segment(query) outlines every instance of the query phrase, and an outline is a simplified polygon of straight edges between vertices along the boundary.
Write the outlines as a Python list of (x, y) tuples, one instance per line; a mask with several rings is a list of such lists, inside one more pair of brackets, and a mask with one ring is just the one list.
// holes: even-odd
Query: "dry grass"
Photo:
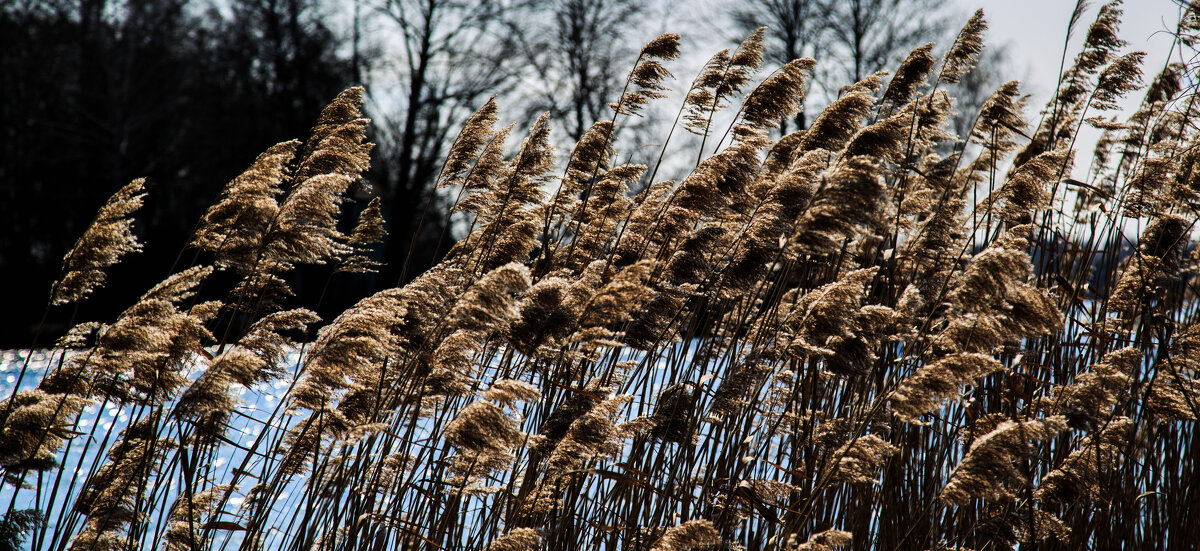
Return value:
[[(465, 123), (437, 181), (470, 227), (439, 264), (406, 285), (367, 297), (311, 336), (314, 314), (287, 308), (289, 272), (302, 264), (335, 264), (340, 271), (371, 271), (370, 245), (385, 239), (378, 202), (369, 205), (349, 236), (338, 229), (341, 209), (370, 160), (359, 89), (347, 90), (325, 109), (308, 140), (277, 144), (232, 182), (200, 223), (192, 244), (198, 262), (165, 280), (109, 324), (83, 323), (59, 344), (57, 362), (35, 390), (15, 391), (0, 411), (0, 460), (8, 503), (0, 544), (38, 549), (386, 549), (841, 549), (1184, 548), (1200, 540), (1194, 432), (1200, 405), (1200, 321), (1197, 316), (1195, 227), (1200, 194), (1193, 68), (1169, 65), (1154, 79), (1139, 110), (1120, 125), (1099, 118), (1141, 83), (1140, 53), (1120, 54), (1119, 7), (1105, 5), (1039, 122), (1028, 124), (1016, 82), (998, 88), (962, 139), (947, 133), (955, 102), (940, 88), (970, 70), (982, 48), (983, 14), (974, 16), (940, 62), (928, 46), (917, 47), (890, 80), (876, 74), (850, 86), (806, 129), (772, 140), (769, 132), (798, 109), (814, 59), (794, 60), (751, 85), (761, 64), (761, 30), (707, 62), (687, 92), (677, 123), (702, 136), (694, 169), (679, 182), (651, 181), (658, 166), (616, 164), (621, 123), (648, 102), (663, 100), (679, 37), (665, 34), (644, 47), (608, 120), (595, 123), (557, 171), (547, 118), (539, 118), (511, 158), (491, 100)], [(103, 269), (139, 247), (128, 227), (142, 196), (136, 181), (117, 194), (68, 256), (51, 302), (79, 301), (104, 283)], [(1082, 124), (1105, 128), (1086, 182), (1069, 178)], [(244, 404), (237, 389), (274, 384), (288, 389), (273, 411)], [(88, 405), (124, 412), (125, 427), (79, 424)], [(1179, 28), (1177, 47), (1193, 45), (1200, 16), (1189, 10)], [(737, 104), (734, 124), (716, 132), (715, 114)], [(228, 285), (222, 302), (199, 302), (216, 285)]]

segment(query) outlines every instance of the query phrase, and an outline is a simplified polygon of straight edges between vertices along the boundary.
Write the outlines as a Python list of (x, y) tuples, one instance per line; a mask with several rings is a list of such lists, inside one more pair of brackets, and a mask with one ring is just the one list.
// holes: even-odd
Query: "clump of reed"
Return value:
[[(304, 264), (330, 264), (337, 273), (374, 271), (371, 245), (386, 239), (378, 201), (371, 202), (348, 235), (338, 223), (370, 160), (360, 89), (349, 89), (325, 108), (308, 138), (272, 146), (234, 179), (203, 217), (189, 246), (195, 258), (109, 323), (82, 322), (56, 346), (54, 364), (34, 390), (15, 390), (0, 408), (0, 461), (8, 502), (0, 542), (38, 549), (384, 549), (837, 549), (1180, 548), (1200, 540), (1194, 433), (1200, 405), (1200, 333), (1195, 286), (1200, 260), (1194, 241), (1199, 196), (1194, 68), (1167, 64), (1125, 123), (1102, 116), (1142, 84), (1141, 54), (1121, 52), (1119, 2), (1105, 4), (1036, 124), (1028, 122), (1017, 82), (998, 87), (964, 137), (947, 130), (956, 105), (945, 89), (976, 64), (987, 23), (977, 12), (939, 60), (930, 44), (915, 48), (893, 75), (875, 74), (848, 86), (808, 127), (780, 137), (771, 132), (799, 110), (816, 59), (795, 60), (761, 77), (763, 29), (709, 60), (684, 94), (677, 121), (699, 137), (695, 164), (677, 181), (654, 181), (671, 140), (643, 163), (617, 164), (622, 124), (652, 101), (666, 101), (680, 37), (663, 34), (642, 48), (609, 120), (598, 121), (559, 163), (548, 117), (538, 118), (511, 156), (494, 100), (470, 117), (451, 146), (434, 192), (451, 195), (466, 232), (435, 266), (411, 281), (364, 298), (314, 333), (315, 313), (290, 307), (289, 272)], [(130, 228), (143, 193), (140, 180), (118, 192), (67, 257), (50, 302), (80, 301), (103, 286), (105, 269), (140, 247)], [(1103, 129), (1086, 182), (1070, 177), (1083, 124)], [(1200, 30), (1200, 14), (1188, 7), (1176, 32), (1176, 48), (1190, 48)], [(286, 388), (274, 404), (245, 403), (243, 389)], [(125, 423), (84, 423), (87, 408), (119, 412)]]

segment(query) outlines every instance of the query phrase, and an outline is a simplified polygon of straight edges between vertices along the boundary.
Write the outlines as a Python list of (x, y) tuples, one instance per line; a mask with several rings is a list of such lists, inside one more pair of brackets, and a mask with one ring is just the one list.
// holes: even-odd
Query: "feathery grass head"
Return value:
[(951, 47), (943, 57), (943, 64), (939, 78), (940, 82), (955, 83), (959, 82), (962, 76), (973, 67), (983, 49), (983, 34), (987, 29), (987, 25), (982, 8), (978, 9), (960, 31)]
[(928, 43), (912, 50), (901, 64), (888, 84), (881, 98), (881, 102), (888, 103), (895, 106), (903, 105), (909, 101), (920, 87), (924, 84), (936, 61), (931, 53), (934, 43)]
[(462, 173), (467, 170), (480, 153), (482, 149), (494, 136), (494, 126), (498, 118), (498, 106), (493, 96), (475, 113), (467, 120), (449, 151), (437, 185), (439, 187), (451, 186), (461, 182)]
[(63, 276), (53, 284), (51, 302), (56, 305), (78, 301), (103, 285), (106, 279), (105, 269), (119, 262), (121, 257), (130, 252), (141, 251), (141, 245), (132, 232), (133, 219), (129, 216), (143, 204), (145, 179), (136, 179), (119, 190), (102, 206), (95, 219), (69, 252), (65, 255), (63, 263)]
[(721, 539), (719, 533), (711, 522), (707, 520), (690, 520), (682, 523), (667, 530), (651, 547), (651, 551), (690, 551), (710, 548), (720, 543)]
[(962, 461), (954, 470), (938, 498), (945, 504), (964, 505), (974, 498), (995, 499), (1016, 496), (1015, 492), (1031, 482), (1020, 468), (1021, 463), (1029, 458), (1033, 452), (1029, 440), (1046, 440), (1054, 437), (1066, 429), (1066, 421), (1061, 417), (1049, 417), (1024, 421), (1005, 421), (973, 443)]

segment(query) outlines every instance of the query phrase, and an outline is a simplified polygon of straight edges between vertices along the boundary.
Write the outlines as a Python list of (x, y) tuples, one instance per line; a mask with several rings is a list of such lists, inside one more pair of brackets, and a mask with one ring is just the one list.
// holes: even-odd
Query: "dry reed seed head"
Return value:
[(106, 324), (95, 322), (83, 322), (73, 326), (61, 337), (55, 343), (56, 348), (71, 349), (91, 347), (99, 333), (108, 327)]
[(501, 407), (486, 401), (475, 401), (463, 408), (445, 427), (443, 434), (447, 442), (452, 444), (470, 459), (484, 459), (495, 456), (509, 456), (514, 448), (519, 445), (524, 435), (519, 429), (518, 420), (506, 415)]
[(833, 475), (834, 479), (848, 482), (854, 484), (872, 484), (879, 479), (881, 469), (892, 456), (899, 452), (899, 448), (873, 434), (868, 434), (850, 440), (833, 452), (833, 457), (837, 459), (837, 464)]
[(698, 394), (698, 385), (690, 380), (667, 386), (660, 392), (655, 404), (654, 412), (650, 419), (649, 435), (665, 442), (672, 442), (688, 446), (693, 443), (698, 401), (702, 397)]
[(572, 178), (577, 185), (586, 179), (591, 178), (594, 174), (608, 170), (610, 159), (614, 153), (612, 136), (615, 130), (615, 124), (610, 120), (603, 120), (595, 123), (588, 129), (576, 144), (573, 149), (567, 165), (567, 178)]
[(105, 269), (119, 262), (122, 256), (130, 252), (140, 251), (142, 246), (132, 232), (132, 213), (142, 206), (145, 195), (144, 191), (145, 178), (139, 178), (124, 186), (106, 201), (91, 224), (69, 252), (64, 256), (62, 277), (53, 284), (51, 300), (52, 304), (59, 305), (80, 300), (96, 289), (103, 286), (106, 279)]
[(247, 350), (235, 346), (213, 359), (209, 367), (182, 392), (175, 404), (172, 414), (179, 419), (193, 422), (202, 433), (214, 424), (205, 421), (217, 421), (220, 425), (240, 403), (234, 392), (232, 371), (256, 371), (264, 368), (266, 364)]
[(616, 266), (628, 265), (638, 260), (644, 251), (648, 258), (653, 258), (657, 251), (656, 245), (662, 245), (657, 239), (667, 232), (652, 231), (658, 228), (675, 188), (675, 182), (669, 180), (654, 183), (640, 193), (634, 200), (635, 205), (625, 225), (621, 240), (615, 246), (616, 250), (613, 262)]
[(614, 110), (615, 114), (631, 116), (640, 114), (641, 109), (653, 99), (663, 97), (663, 94), (652, 90), (644, 90), (644, 89), (625, 93), (621, 95), (618, 102), (609, 104), (609, 107)]
[[(466, 190), (488, 190), (494, 188), (501, 179), (512, 169), (504, 160), (504, 144), (515, 125), (508, 125), (495, 132), (488, 140), (474, 166), (463, 181), (463, 185)], [(471, 193), (451, 210), (454, 211), (463, 210), (477, 213), (481, 212), (481, 207), (494, 207), (485, 202), (476, 205), (467, 202), (477, 195)], [(490, 194), (478, 194), (482, 196), (476, 200), (491, 199)]]
[(1153, 377), (1146, 402), (1147, 409), (1162, 420), (1173, 420), (1194, 421), (1200, 419), (1200, 358), (1200, 325), (1193, 324), (1180, 328), (1173, 340), (1169, 355), (1156, 366), (1157, 372)]
[(1200, 144), (1193, 143), (1182, 152), (1175, 176), (1171, 184), (1172, 192), (1177, 198), (1178, 204), (1189, 206), (1185, 208), (1200, 208)]
[(71, 538), (69, 550), (90, 551), (118, 551), (125, 548), (128, 542), (128, 535), (115, 531), (101, 532), (89, 523), (82, 531)]
[(504, 406), (515, 407), (516, 402), (531, 402), (538, 401), (541, 395), (538, 389), (531, 384), (513, 379), (500, 379), (493, 382), (487, 390), (483, 392), (483, 398), (497, 403)]
[(643, 304), (633, 320), (625, 329), (624, 343), (640, 350), (650, 351), (667, 342), (674, 342), (678, 340), (677, 331), (684, 322), (678, 314), (684, 311), (686, 297), (695, 294), (695, 290), (685, 285), (677, 288), (661, 283), (654, 283), (652, 287), (657, 294)]
[(194, 354), (202, 354), (202, 342), (215, 340), (203, 324), (217, 312), (211, 308), (197, 308), (187, 312), (180, 312), (177, 305), (191, 297), (195, 289), (212, 271), (212, 267), (194, 267), (169, 277), (149, 291), (99, 336), (95, 350), (88, 354), (71, 360), (87, 372), (98, 392), (118, 399), (157, 404), (171, 397), (187, 381), (181, 371)]
[(798, 161), (792, 169), (774, 179), (770, 184), (770, 189), (765, 187), (766, 183), (761, 180), (750, 191), (751, 196), (759, 198), (760, 202), (745, 232), (748, 242), (756, 246), (776, 250), (780, 247), (780, 239), (791, 235), (796, 220), (813, 198), (816, 175), (825, 167), (824, 162), (810, 163), (806, 157)]
[(377, 196), (372, 198), (360, 215), (358, 223), (351, 233), (348, 243), (358, 245), (365, 245), (382, 243), (387, 234), (384, 221), (381, 212), (381, 198)]
[(933, 43), (931, 42), (913, 49), (897, 69), (895, 74), (888, 84), (881, 98), (881, 102), (896, 106), (907, 104), (925, 83), (936, 62), (935, 58), (931, 54)]
[(678, 247), (666, 265), (666, 274), (669, 280), (676, 285), (690, 283), (699, 284), (705, 281), (718, 267), (716, 255), (721, 246), (729, 243), (729, 231), (720, 226), (706, 225), (692, 232)]
[(697, 77), (694, 89), (702, 88), (712, 90), (723, 83), (724, 76), (731, 59), (731, 49), (722, 49), (713, 55), (706, 63)]
[(462, 182), (462, 173), (470, 167), (472, 162), (476, 160), (484, 147), (494, 136), (494, 127), (498, 119), (498, 106), (493, 95), (480, 109), (468, 118), (458, 136), (448, 152), (442, 172), (437, 183), (437, 187), (446, 187), (456, 185)]
[(685, 99), (684, 124), (685, 129), (694, 134), (703, 136), (708, 135), (712, 114), (726, 106), (722, 101), (723, 95), (718, 93), (718, 89), (724, 87), (728, 75), (730, 64), (730, 50), (724, 48), (709, 59), (696, 78)]
[[(178, 445), (172, 440), (157, 437), (155, 424), (149, 417), (136, 422), (123, 430), (116, 443), (109, 448), (108, 459), (86, 482), (74, 504), (75, 511), (87, 515), (88, 525), (84, 532), (98, 535), (109, 533), (125, 536), (127, 525), (144, 522), (147, 516), (137, 499), (152, 482), (162, 468), (163, 458)], [(74, 541), (72, 548), (78, 548)]]
[(180, 492), (171, 508), (170, 515), (167, 520), (169, 524), (166, 532), (163, 536), (164, 548), (170, 551), (187, 551), (204, 542), (203, 529), (211, 519), (217, 515), (224, 496), (233, 487), (228, 484), (219, 484), (196, 492), (189, 497), (189, 492)]
[(408, 312), (405, 289), (386, 289), (361, 300), (320, 330), (304, 365), (304, 374), (292, 393), (294, 405), (316, 411), (328, 407), (338, 391), (355, 387), (368, 379), (367, 370), (381, 367), (398, 349), (398, 334)]
[(808, 151), (818, 149), (837, 151), (841, 150), (846, 141), (861, 128), (861, 121), (868, 116), (877, 101), (869, 90), (871, 86), (878, 88), (879, 76), (873, 75), (864, 80), (872, 79), (861, 87), (856, 86), (852, 91), (841, 96), (824, 109), (817, 117), (805, 133), (798, 151)]
[(631, 396), (623, 395), (608, 398), (598, 403), (585, 413), (571, 422), (561, 440), (558, 441), (549, 457), (549, 465), (546, 476), (551, 480), (555, 477), (568, 475), (577, 476), (583, 473), (575, 472), (594, 459), (617, 456), (621, 451), (621, 440), (626, 436), (616, 422), (616, 418), (625, 404), (631, 400)]
[(376, 195), (368, 204), (359, 217), (359, 221), (349, 237), (348, 242), (351, 246), (353, 253), (343, 259), (337, 268), (338, 272), (359, 273), (376, 273), (382, 263), (369, 257), (370, 245), (383, 243), (387, 234), (380, 208), (381, 199)]
[(660, 63), (651, 59), (646, 59), (636, 65), (631, 74), (631, 79), (632, 83), (642, 89), (655, 91), (664, 89), (662, 82), (666, 77), (673, 77), (672, 73), (668, 70)]
[(882, 231), (887, 217), (887, 193), (877, 160), (862, 155), (842, 160), (822, 173), (818, 186), (822, 188), (807, 211), (802, 215), (796, 225), (796, 232), (790, 241), (801, 252), (807, 254), (826, 254), (839, 250), (843, 240), (857, 237), (865, 233)]
[(487, 546), (486, 551), (536, 551), (542, 548), (543, 539), (536, 529), (530, 528), (512, 528)]
[(763, 56), (764, 40), (766, 27), (760, 27), (747, 36), (733, 52), (718, 84), (712, 89), (718, 103), (723, 98), (730, 97), (740, 92), (742, 88), (748, 83), (752, 75), (760, 69), (764, 60)]
[(468, 288), (447, 318), (453, 327), (485, 334), (493, 330), (503, 331), (511, 321), (518, 318), (517, 305), (531, 286), (529, 268), (523, 264), (512, 262), (489, 272)]
[(897, 113), (864, 127), (854, 134), (845, 145), (840, 154), (845, 158), (863, 156), (896, 162), (902, 162), (910, 144), (910, 135), (914, 128), (915, 117), (914, 104), (908, 104)]
[(1188, 245), (1188, 240), (1196, 221), (1182, 216), (1168, 214), (1153, 218), (1139, 238), (1138, 245), (1138, 250), (1141, 255), (1159, 257), (1176, 269), (1182, 261), (1182, 257)]
[(956, 83), (960, 81), (961, 77), (973, 67), (983, 49), (983, 33), (987, 30), (988, 26), (982, 9), (978, 9), (959, 33), (955, 41), (943, 58), (943, 66), (938, 80), (947, 83)]
[(856, 329), (853, 323), (853, 314), (860, 309), (865, 295), (864, 287), (874, 278), (880, 268), (873, 267), (851, 271), (837, 280), (810, 291), (800, 298), (785, 315), (781, 311), (782, 329), (777, 338), (794, 355), (801, 357), (809, 355), (830, 356), (834, 351), (825, 347), (832, 339), (851, 337)]
[(301, 158), (294, 178), (302, 186), (305, 181), (317, 176), (327, 174), (338, 174), (348, 176), (357, 184), (361, 173), (369, 169), (370, 160), (369, 155), (374, 143), (364, 143), (367, 127), (370, 121), (366, 119), (357, 119), (340, 125), (323, 138), (309, 155)]
[(723, 542), (720, 534), (710, 520), (690, 520), (682, 523), (667, 530), (651, 547), (651, 551), (696, 551), (713, 548)]
[(1149, 308), (1151, 303), (1159, 296), (1161, 286), (1165, 282), (1167, 275), (1163, 267), (1162, 259), (1154, 256), (1144, 255), (1135, 252), (1129, 260), (1109, 295), (1107, 303), (1109, 310), (1120, 314), (1123, 319), (1131, 321), (1143, 307)]
[(1135, 433), (1134, 421), (1127, 417), (1108, 418), (1098, 431), (1085, 437), (1060, 465), (1045, 475), (1033, 495), (1039, 502), (1069, 505), (1080, 502), (1088, 503), (1102, 500), (1107, 488), (1102, 483), (1102, 477), (1115, 469), (1120, 463)]
[(980, 515), (981, 518), (974, 523), (973, 530), (979, 541), (991, 546), (1011, 548), (1021, 543), (1031, 545), (1052, 537), (1056, 537), (1059, 542), (1066, 541), (1069, 531), (1060, 519), (1050, 513), (1029, 505), (1019, 506), (1010, 500), (986, 505)]
[(1024, 421), (1005, 421), (995, 429), (975, 441), (962, 460), (951, 473), (949, 481), (940, 493), (939, 500), (948, 505), (964, 505), (976, 498), (991, 501), (1016, 497), (1016, 490), (1030, 482), (1020, 468), (1027, 460), (1035, 460), (1029, 440), (1041, 441), (1053, 438), (1068, 428), (1066, 421), (1061, 415)]
[(249, 386), (257, 382), (263, 382), (277, 374), (274, 370), (285, 360), (286, 348), (295, 347), (297, 342), (285, 335), (288, 333), (303, 334), (310, 324), (321, 321), (317, 314), (307, 309), (299, 308), (267, 314), (252, 324), (243, 336), (237, 341), (238, 345), (252, 351), (267, 364), (264, 371), (256, 374), (246, 373), (235, 373), (235, 377), (242, 385)]
[(753, 69), (759, 69), (764, 61), (763, 56), (765, 33), (768, 27), (760, 27), (755, 30), (743, 40), (735, 51), (730, 59), (730, 66), (746, 67)]
[(1023, 115), (1028, 96), (1020, 95), (1018, 81), (1009, 81), (998, 88), (985, 101), (978, 114), (977, 120), (970, 133), (970, 141), (984, 147), (984, 152), (971, 167), (971, 172), (990, 169), (993, 164), (998, 163), (1004, 155), (1015, 150), (1018, 144), (1013, 140), (1014, 134), (1025, 136), (1028, 126)]
[(556, 251), (555, 265), (573, 267), (585, 265), (594, 258), (599, 257), (617, 234), (618, 224), (628, 215), (632, 202), (627, 198), (630, 184), (637, 182), (646, 170), (645, 165), (621, 165), (612, 169), (597, 179), (584, 194), (584, 201), (578, 203), (569, 215), (574, 224), (574, 240), (568, 248)]
[(1091, 108), (1099, 110), (1114, 110), (1119, 108), (1117, 102), (1130, 92), (1141, 87), (1142, 81), (1142, 71), (1141, 66), (1145, 56), (1145, 52), (1133, 52), (1119, 57), (1107, 66), (1100, 74), (1090, 104)]
[(428, 377), (427, 385), (431, 393), (452, 395), (465, 392), (471, 375), (476, 371), (475, 365), (483, 359), (475, 358), (484, 348), (491, 333), (507, 334), (510, 324), (519, 318), (517, 305), (530, 286), (529, 269), (522, 264), (511, 263), (490, 272), (469, 288), (447, 317), (449, 328), (453, 331), (433, 350), (432, 363), (433, 370)]
[(510, 326), (509, 339), (517, 349), (528, 356), (535, 356), (544, 342), (551, 345), (570, 334), (578, 319), (579, 312), (567, 303), (570, 281), (562, 277), (552, 276), (543, 278), (532, 286), (518, 307), (519, 316)]
[(1063, 174), (1069, 174), (1070, 168), (1073, 164), (1074, 150), (1063, 148), (1043, 153), (1014, 169), (1005, 183), (993, 196), (985, 200), (989, 203), (998, 200), (1005, 200), (999, 211), (999, 215), (1006, 223), (1026, 223), (1031, 220), (1032, 213), (1049, 207), (1051, 197), (1046, 188)]
[(742, 119), (753, 128), (779, 127), (778, 121), (792, 117), (803, 107), (807, 74), (815, 68), (816, 62), (809, 57), (790, 61), (766, 79), (749, 94), (744, 101), (742, 109)]
[(223, 266), (232, 266), (245, 271), (253, 268), (266, 234), (279, 211), (278, 198), (284, 181), (290, 177), (289, 165), (295, 157), (301, 142), (294, 140), (274, 145), (261, 154), (248, 169), (227, 184), (219, 199), (205, 214), (192, 242), (193, 246), (214, 253), (216, 262)]
[(1175, 174), (1180, 167), (1173, 142), (1160, 142), (1150, 146), (1145, 156), (1128, 173), (1122, 213), (1125, 217), (1135, 218), (1159, 216), (1168, 213), (1177, 204), (1178, 199), (1170, 195), (1178, 190)]
[(6, 471), (5, 482), (13, 483), (12, 474), (32, 470), (47, 470), (57, 465), (56, 457), (60, 448), (67, 440), (75, 435), (72, 428), (75, 424), (75, 418), (89, 402), (82, 396), (67, 394), (52, 394), (36, 389), (18, 392), (0, 405), (0, 464)]
[(554, 149), (549, 140), (550, 132), (549, 113), (543, 113), (532, 125), (529, 136), (523, 141), (516, 157), (511, 163), (504, 178), (488, 186), (488, 192), (492, 197), (489, 202), (490, 210), (481, 211), (479, 215), (483, 220), (490, 221), (511, 213), (516, 206), (531, 203), (539, 204), (546, 198), (540, 187), (548, 171), (554, 166)]
[(1088, 371), (1078, 376), (1075, 382), (1056, 391), (1053, 411), (1064, 415), (1072, 428), (1081, 429), (1092, 428), (1108, 422), (1112, 414), (1112, 408), (1118, 401), (1126, 398), (1133, 385), (1132, 375), (1141, 364), (1143, 357), (1142, 352), (1134, 347), (1127, 347), (1107, 354)]
[(664, 33), (644, 45), (641, 51), (641, 56), (670, 60), (677, 58), (680, 53), (680, 35), (675, 33)]
[(398, 338), (397, 343), (402, 349), (417, 352), (429, 352), (437, 345), (435, 328), (440, 327), (446, 312), (450, 311), (464, 290), (464, 283), (467, 279), (465, 271), (446, 260), (420, 275), (395, 292), (396, 305), (405, 309), (400, 316), (400, 324), (392, 330)]
[(573, 148), (567, 163), (567, 168), (550, 207), (557, 216), (565, 218), (576, 209), (580, 197), (596, 177), (603, 175), (610, 169), (610, 159), (614, 153), (612, 138), (615, 126), (611, 120), (595, 122), (583, 135)]
[(274, 264), (268, 264), (280, 271), (289, 270), (294, 263), (322, 264), (335, 260), (353, 250), (345, 244), (347, 237), (336, 228), (345, 194), (355, 178), (341, 174), (319, 174), (304, 181), (290, 193), (282, 205), (267, 244), (267, 258)]
[(1062, 325), (1060, 313), (1044, 292), (1025, 283), (1032, 273), (1028, 250), (1032, 225), (1013, 226), (989, 247), (975, 256), (963, 272), (955, 278), (947, 295), (947, 304), (951, 306), (947, 316), (948, 325), (935, 339), (938, 345), (949, 351), (990, 352), (995, 346), (1058, 330)]
[(783, 136), (770, 146), (767, 152), (757, 181), (754, 185), (751, 192), (755, 197), (762, 197), (764, 193), (762, 190), (769, 189), (779, 177), (797, 161), (798, 155), (797, 149), (803, 139), (804, 129), (800, 129)]
[(1016, 516), (1015, 529), (1015, 534), (1017, 542), (1030, 545), (1053, 538), (1059, 541), (1066, 541), (1070, 532), (1064, 522), (1053, 513), (1039, 509), (1034, 508), (1029, 511), (1023, 511)]
[[(476, 242), (480, 240), (485, 242), (480, 251), (481, 258), (473, 265), (481, 271), (489, 271), (510, 263), (529, 263), (531, 253), (539, 246), (543, 220), (539, 212), (524, 208), (519, 208), (503, 219), (494, 220), (480, 230)], [(478, 245), (475, 243), (468, 243), (466, 251)]]
[(637, 310), (654, 295), (654, 290), (646, 284), (658, 265), (656, 261), (643, 260), (623, 268), (601, 287), (594, 294), (581, 311), (579, 322), (582, 327), (607, 327), (630, 321)]
[(902, 380), (895, 391), (890, 395), (888, 400), (893, 412), (903, 421), (915, 424), (922, 424), (920, 417), (941, 408), (946, 400), (958, 397), (963, 386), (971, 383), (981, 377), (1004, 370), (1003, 365), (989, 355), (974, 353), (959, 353), (949, 355), (922, 366), (912, 375)]
[(1082, 49), (1075, 62), (1075, 68), (1080, 72), (1086, 74), (1092, 74), (1110, 61), (1112, 53), (1127, 45), (1127, 42), (1119, 38), (1118, 33), (1123, 11), (1121, 7), (1122, 0), (1114, 0), (1104, 4), (1098, 12), (1096, 20), (1091, 24)]
[(1128, 44), (1117, 36), (1122, 13), (1120, 0), (1114, 0), (1102, 6), (1090, 28), (1081, 50), (1074, 60), (1073, 65), (1064, 72), (1060, 78), (1061, 83), (1055, 98), (1047, 105), (1047, 110), (1060, 116), (1059, 109), (1074, 111), (1081, 106), (1079, 102), (1087, 96), (1090, 89), (1089, 78), (1111, 61), (1115, 52)]
[(303, 157), (309, 157), (318, 149), (321, 142), (347, 124), (362, 118), (363, 93), (366, 91), (361, 87), (351, 87), (339, 93), (321, 112), (316, 123), (310, 133), (309, 139), (305, 144)]
[(1157, 74), (1148, 88), (1143, 100), (1143, 105), (1153, 106), (1158, 105), (1164, 105), (1168, 102), (1173, 101), (1183, 90), (1182, 79), (1186, 73), (1186, 66), (1177, 62), (1170, 62)]
[(295, 262), (321, 264), (337, 259), (353, 251), (344, 242), (348, 239), (336, 227), (349, 185), (359, 182), (362, 173), (369, 168), (372, 144), (364, 142), (368, 120), (356, 117), (360, 112), (362, 88), (346, 90), (324, 110), (305, 147), (293, 179), (296, 183), (281, 203), (278, 214), (267, 240), (266, 258), (273, 263), (267, 266), (275, 270), (286, 271)]
[(794, 534), (790, 535), (788, 543), (783, 548), (793, 551), (837, 551), (845, 548), (849, 546), (852, 540), (852, 534), (846, 531), (831, 529), (813, 535), (804, 543), (799, 543)]
[(774, 371), (773, 365), (765, 361), (747, 361), (738, 364), (725, 375), (714, 393), (706, 420), (714, 423), (718, 423), (730, 418), (752, 402), (752, 398), (757, 397), (763, 385)]

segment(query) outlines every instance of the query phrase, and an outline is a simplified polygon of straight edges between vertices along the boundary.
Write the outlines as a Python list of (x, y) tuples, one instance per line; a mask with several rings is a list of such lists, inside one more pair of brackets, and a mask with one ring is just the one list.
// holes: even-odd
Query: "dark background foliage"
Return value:
[[(136, 177), (146, 177), (149, 194), (135, 226), (146, 249), (114, 268), (108, 288), (84, 303), (77, 319), (108, 319), (168, 273), (206, 205), (215, 200), (223, 185), (270, 145), (307, 132), (322, 106), (356, 79), (353, 61), (338, 52), (338, 41), (309, 3), (238, 0), (225, 15), (214, 10), (199, 12), (185, 0), (151, 0), (116, 6), (102, 0), (72, 2), (36, 2), (29, 6), (9, 5), (0, 12), (0, 120), (0, 194), (0, 214), (7, 228), (0, 236), (0, 269), (5, 273), (4, 304), (8, 312), (35, 312), (43, 310), (50, 284), (57, 278), (62, 257), (110, 194)], [(37, 318), (7, 315), (0, 322), (0, 347), (29, 347)], [(46, 334), (60, 334), (72, 313), (53, 310), (46, 321)]]

